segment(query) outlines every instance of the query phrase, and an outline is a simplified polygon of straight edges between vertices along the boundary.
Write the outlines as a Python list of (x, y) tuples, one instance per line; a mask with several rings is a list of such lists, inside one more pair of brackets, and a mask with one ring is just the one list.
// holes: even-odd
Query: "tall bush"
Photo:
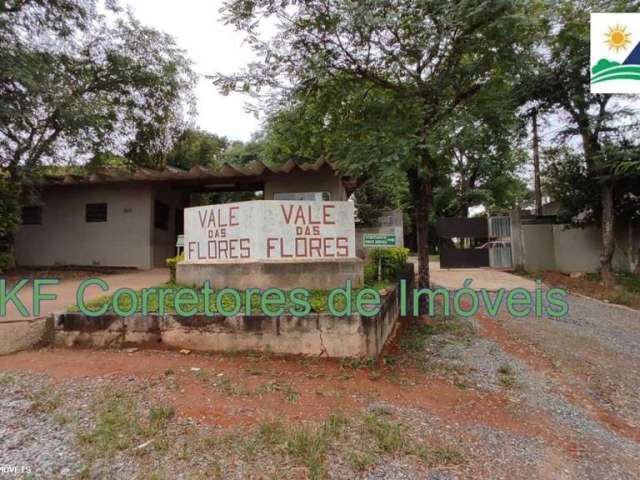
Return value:
[[(397, 280), (405, 273), (408, 258), (409, 250), (401, 247), (393, 247), (382, 249), (373, 249), (368, 252), (368, 261), (365, 267), (365, 283), (370, 285), (379, 280), (392, 282)], [(380, 278), (377, 277), (380, 272)]]

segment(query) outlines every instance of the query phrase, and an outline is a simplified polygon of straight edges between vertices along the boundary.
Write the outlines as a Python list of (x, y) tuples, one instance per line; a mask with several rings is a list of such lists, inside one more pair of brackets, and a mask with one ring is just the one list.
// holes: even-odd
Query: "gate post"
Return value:
[(520, 270), (524, 269), (525, 263), (525, 255), (520, 213), (519, 208), (514, 208), (509, 212), (511, 228), (511, 243), (513, 266), (516, 270)]

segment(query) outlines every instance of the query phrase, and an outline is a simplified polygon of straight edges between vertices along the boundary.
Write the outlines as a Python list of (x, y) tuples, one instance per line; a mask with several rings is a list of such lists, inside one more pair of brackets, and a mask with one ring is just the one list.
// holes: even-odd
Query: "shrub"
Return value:
[(170, 275), (170, 282), (175, 283), (176, 279), (176, 264), (184, 260), (184, 254), (181, 254), (174, 257), (167, 258), (165, 262), (169, 269)]
[(385, 281), (396, 281), (405, 273), (409, 251), (408, 249), (400, 247), (392, 247), (383, 249), (373, 249), (369, 251), (368, 262), (365, 266), (364, 272), (365, 276), (365, 283), (370, 285), (378, 282), (378, 266), (380, 263), (381, 269), (381, 276), (380, 280)]

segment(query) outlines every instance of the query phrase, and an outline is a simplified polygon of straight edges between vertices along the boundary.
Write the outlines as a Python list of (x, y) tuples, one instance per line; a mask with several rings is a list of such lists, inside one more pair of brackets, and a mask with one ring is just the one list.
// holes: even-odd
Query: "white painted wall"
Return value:
[(266, 174), (264, 180), (264, 200), (273, 200), (274, 193), (285, 192), (289, 193), (294, 192), (320, 192), (325, 191), (330, 192), (331, 196), (330, 201), (346, 201), (347, 199), (345, 190), (341, 180), (329, 166), (325, 165), (317, 171), (294, 171), (288, 174)]
[(348, 201), (332, 202), (259, 200), (189, 208), (185, 210), (185, 233), (184, 242), (186, 263), (212, 263), (229, 262), (233, 263), (266, 260), (346, 259), (355, 257), (355, 235), (354, 204)]
[[(151, 187), (147, 185), (112, 185), (61, 186), (46, 190), (40, 195), (43, 208), (41, 225), (26, 225), (21, 227), (16, 235), (15, 243), (16, 261), (18, 265), (27, 266), (75, 265), (89, 266), (93, 265), (133, 267), (144, 269), (152, 268), (151, 227)], [(90, 203), (104, 203), (108, 204), (107, 222), (89, 223), (85, 222), (85, 204)]]

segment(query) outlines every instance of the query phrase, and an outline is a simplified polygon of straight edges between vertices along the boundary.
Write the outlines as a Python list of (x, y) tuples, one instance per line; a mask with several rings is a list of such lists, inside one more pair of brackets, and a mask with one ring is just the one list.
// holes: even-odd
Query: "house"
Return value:
[(106, 171), (86, 176), (68, 175), (61, 177), (47, 177), (40, 189), (39, 204), (24, 207), (22, 225), (15, 237), (15, 257), (18, 266), (51, 266), (55, 265), (132, 267), (143, 269), (164, 266), (166, 258), (174, 256), (177, 236), (183, 233), (183, 208), (191, 206), (190, 198), (192, 193), (228, 191), (262, 191), (264, 200), (294, 200), (345, 201), (354, 187), (349, 179), (339, 176), (329, 162), (320, 160), (312, 164), (298, 164), (290, 161), (278, 167), (269, 166), (257, 160), (241, 167), (227, 164), (215, 169), (196, 165), (188, 171), (170, 167), (160, 171), (141, 168), (132, 173)]

